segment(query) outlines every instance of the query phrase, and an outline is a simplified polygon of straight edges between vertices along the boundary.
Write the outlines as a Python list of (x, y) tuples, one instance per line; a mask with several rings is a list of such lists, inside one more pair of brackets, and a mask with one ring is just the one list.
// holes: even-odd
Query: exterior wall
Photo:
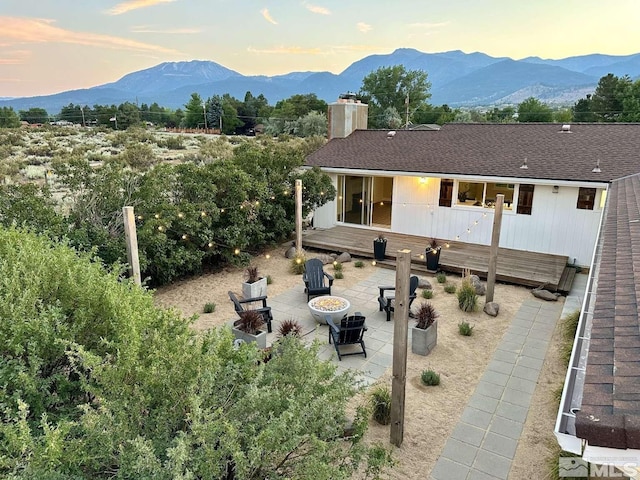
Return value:
[[(579, 187), (560, 186), (558, 193), (552, 193), (552, 185), (536, 185), (534, 195), (531, 215), (517, 215), (514, 210), (504, 210), (501, 230), (500, 247), (522, 250), (567, 255), (570, 261), (582, 266), (589, 266), (592, 256), (602, 212), (600, 201), (602, 191), (598, 189), (594, 210), (581, 210), (576, 208)], [(423, 184), (418, 177), (396, 176), (394, 181), (391, 231), (396, 232), (455, 241), (458, 236), (460, 241), (490, 245), (491, 240), (494, 210), (474, 207), (439, 207), (440, 179), (430, 177)], [(336, 200), (316, 210), (314, 218), (314, 227), (327, 228), (336, 225)], [(337, 186), (337, 175), (331, 174), (332, 180)]]

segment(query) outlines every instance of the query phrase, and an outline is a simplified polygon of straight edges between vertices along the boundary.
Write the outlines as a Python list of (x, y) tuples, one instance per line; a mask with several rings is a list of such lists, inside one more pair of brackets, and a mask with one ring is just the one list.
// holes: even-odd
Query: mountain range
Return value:
[(447, 104), (452, 107), (468, 107), (516, 104), (532, 96), (548, 104), (570, 105), (594, 90), (600, 78), (610, 73), (619, 77), (627, 75), (634, 80), (640, 76), (640, 53), (623, 56), (596, 54), (570, 57), (558, 60), (529, 57), (517, 61), (507, 57), (493, 57), (480, 52), (466, 53), (458, 50), (438, 53), (425, 53), (411, 48), (400, 48), (389, 54), (367, 56), (355, 62), (338, 75), (328, 72), (295, 72), (274, 76), (246, 76), (212, 61), (165, 62), (153, 67), (127, 74), (118, 81), (85, 89), (73, 90), (45, 96), (0, 99), (0, 106), (11, 106), (18, 111), (36, 107), (44, 108), (51, 114), (58, 113), (62, 107), (71, 103), (78, 105), (117, 105), (126, 101), (151, 104), (155, 102), (164, 107), (183, 108), (195, 91), (206, 99), (213, 95), (228, 93), (242, 101), (248, 90), (255, 96), (263, 94), (272, 105), (295, 94), (315, 93), (319, 98), (332, 103), (341, 93), (356, 92), (360, 89), (363, 77), (381, 67), (403, 65), (408, 70), (423, 70), (427, 72), (432, 94), (430, 103), (434, 105)]

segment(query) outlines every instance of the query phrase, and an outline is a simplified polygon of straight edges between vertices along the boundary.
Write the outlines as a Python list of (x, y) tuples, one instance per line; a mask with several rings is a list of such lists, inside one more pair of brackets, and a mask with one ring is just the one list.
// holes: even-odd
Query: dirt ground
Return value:
[[(432, 276), (424, 275), (432, 283), (434, 295), (431, 301), (440, 315), (438, 321), (438, 346), (429, 356), (424, 357), (408, 353), (404, 440), (402, 448), (393, 448), (397, 464), (390, 473), (389, 478), (422, 480), (428, 477), (449, 437), (513, 316), (523, 301), (531, 297), (530, 289), (497, 283), (494, 300), (500, 304), (500, 314), (493, 319), (482, 312), (485, 297), (480, 297), (479, 310), (473, 313), (463, 313), (458, 307), (455, 295), (447, 294)], [(549, 348), (509, 478), (519, 480), (539, 478), (554, 441), (553, 429), (557, 407), (552, 393), (562, 381), (564, 374), (557, 352), (560, 340), (557, 328)], [(199, 315), (193, 327), (202, 330), (223, 325), (236, 315), (227, 294), (228, 290), (238, 290), (243, 279), (244, 269), (231, 269), (186, 280), (158, 289), (154, 296), (158, 305), (176, 308), (186, 316)], [(269, 285), (269, 297), (275, 296), (301, 282), (302, 277), (289, 273), (290, 261), (284, 257), (285, 247), (270, 251), (270, 259), (264, 256), (254, 259), (261, 273), (272, 277), (273, 283)], [(352, 262), (343, 265), (344, 279), (335, 281), (357, 283), (367, 278), (375, 267), (368, 262), (365, 268), (355, 268)], [(389, 427), (379, 425), (372, 421), (367, 437), (367, 441), (379, 441), (389, 446)], [(426, 368), (434, 370), (441, 375), (441, 384), (436, 387), (424, 387), (420, 381), (420, 374)], [(475, 326), (471, 337), (459, 336), (458, 324), (462, 319)], [(208, 314), (201, 313), (206, 302), (216, 303), (215, 312)], [(391, 368), (378, 382), (391, 386)], [(460, 276), (449, 276), (449, 282), (460, 283)], [(365, 392), (359, 396), (358, 401), (367, 401)]]

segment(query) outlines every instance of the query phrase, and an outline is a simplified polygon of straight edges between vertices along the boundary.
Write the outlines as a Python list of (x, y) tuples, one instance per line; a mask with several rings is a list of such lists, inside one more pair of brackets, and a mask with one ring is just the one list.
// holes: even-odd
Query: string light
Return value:
[(240, 253), (240, 249), (239, 248), (235, 248), (234, 250), (234, 254), (237, 255), (241, 254)]
[(181, 236), (182, 240), (187, 240), (188, 238), (189, 237), (185, 234), (184, 234)]
[(270, 259), (271, 257), (271, 255), (270, 254), (266, 254), (265, 257), (266, 259)]
[(159, 219), (160, 217), (160, 215), (156, 213), (154, 216), (154, 218)]
[(178, 214), (178, 218), (181, 218), (181, 220), (184, 216), (182, 212), (181, 212), (179, 213)]
[(160, 232), (164, 231), (164, 227), (162, 225), (157, 227)]

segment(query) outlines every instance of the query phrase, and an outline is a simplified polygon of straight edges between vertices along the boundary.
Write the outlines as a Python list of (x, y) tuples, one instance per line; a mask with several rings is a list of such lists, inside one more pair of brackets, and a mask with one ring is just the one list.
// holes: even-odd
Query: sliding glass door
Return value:
[(337, 221), (346, 223), (384, 228), (391, 228), (391, 214), (393, 183), (393, 177), (381, 177), (346, 175), (338, 175), (338, 182)]

